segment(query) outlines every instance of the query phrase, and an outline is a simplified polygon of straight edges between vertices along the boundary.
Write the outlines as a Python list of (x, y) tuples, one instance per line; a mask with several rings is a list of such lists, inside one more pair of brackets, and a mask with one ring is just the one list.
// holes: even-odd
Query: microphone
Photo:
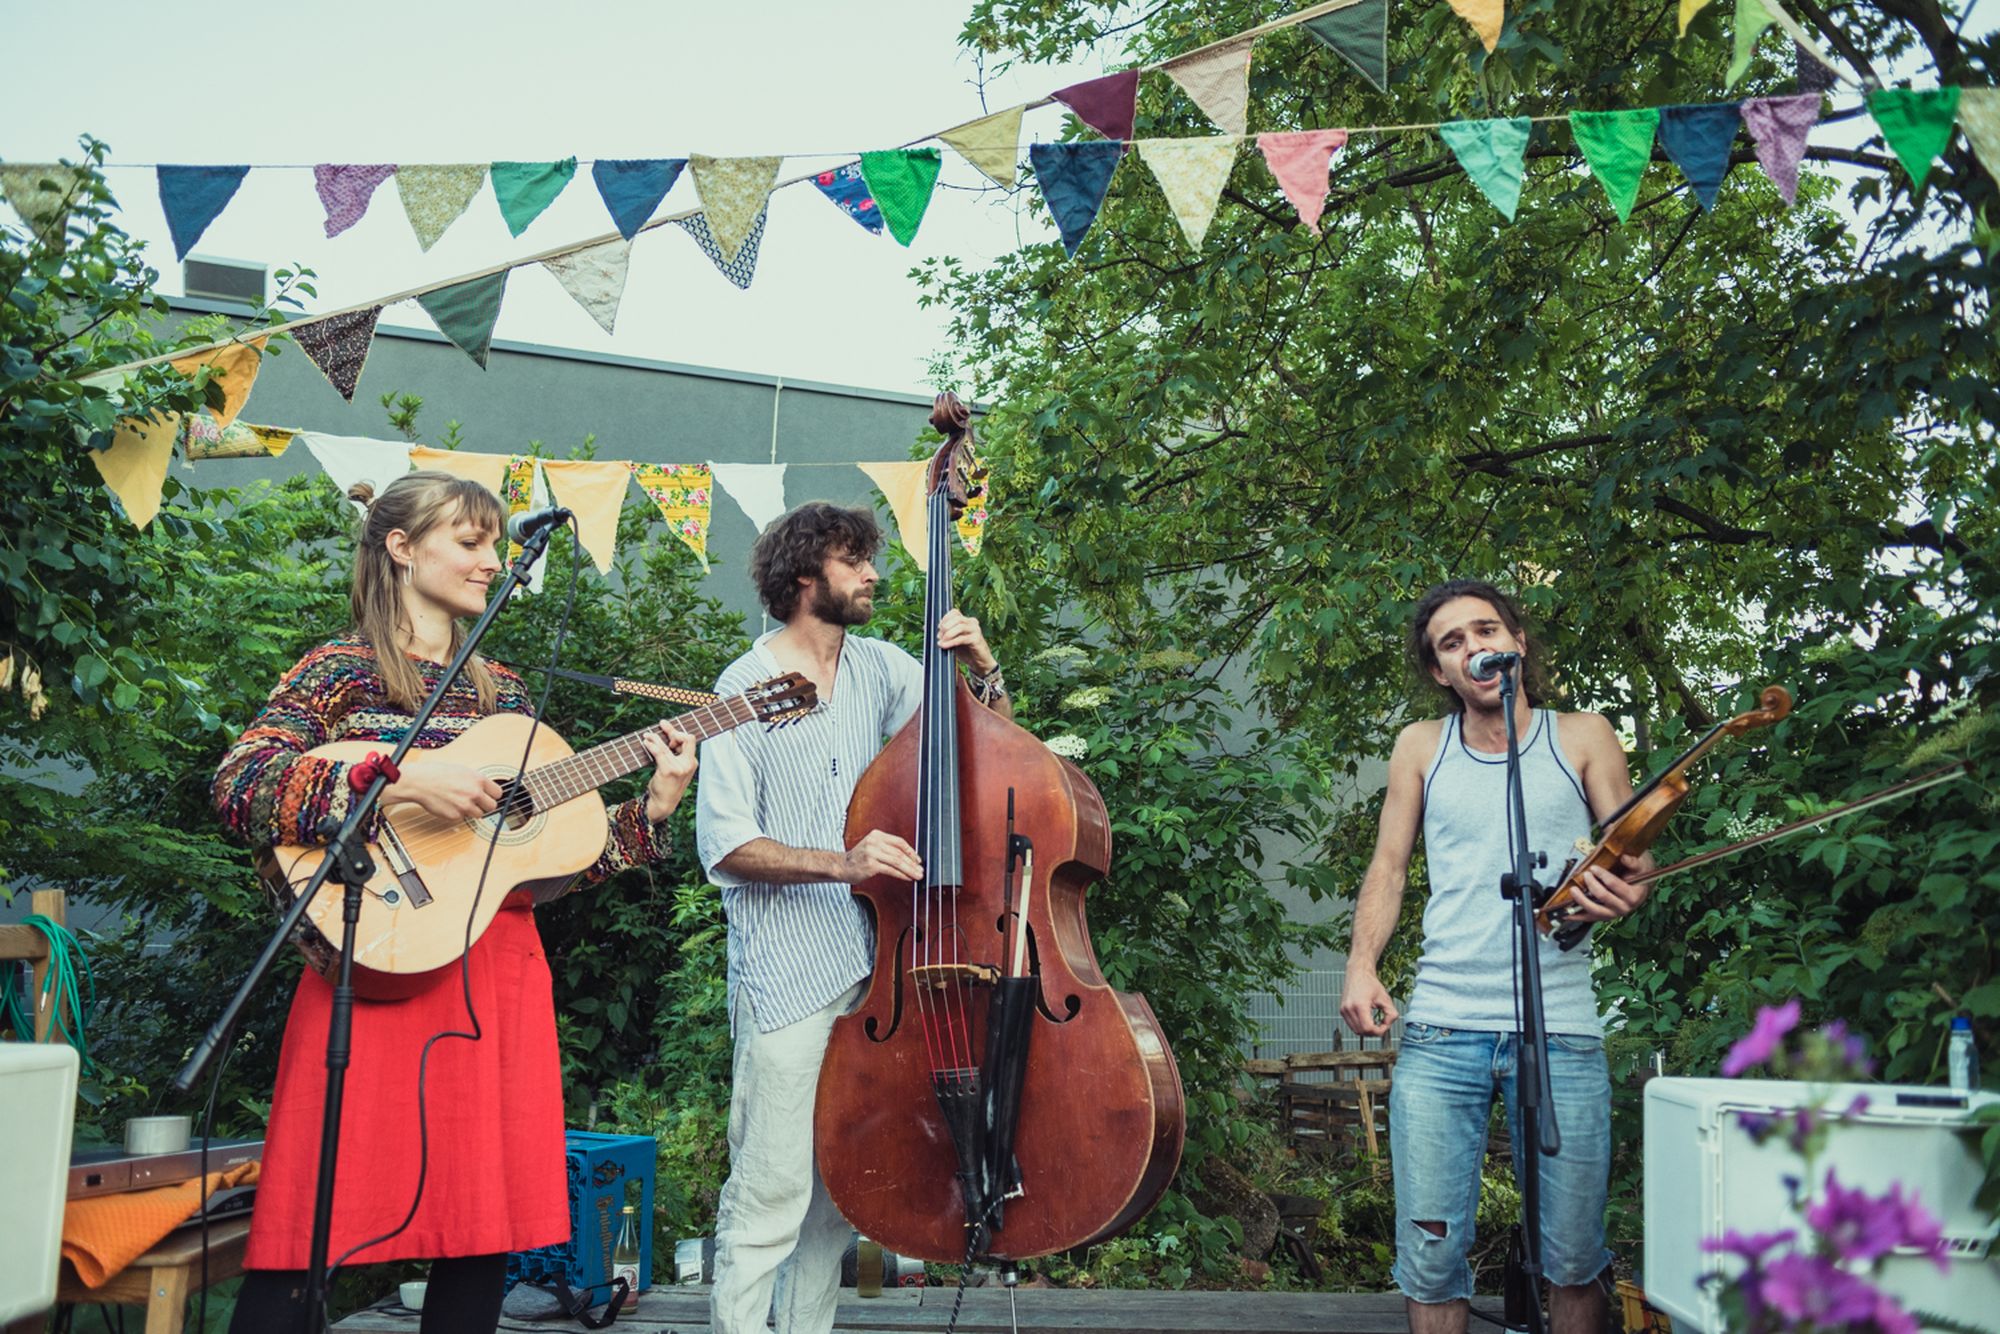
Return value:
[(1469, 675), (1474, 681), (1483, 682), (1493, 679), (1502, 669), (1514, 667), (1519, 663), (1521, 656), (1518, 652), (1485, 651), (1473, 655), (1469, 663)]
[(506, 531), (509, 542), (524, 543), (530, 538), (546, 530), (562, 524), (573, 517), (571, 510), (557, 505), (539, 510), (518, 512), (509, 518)]

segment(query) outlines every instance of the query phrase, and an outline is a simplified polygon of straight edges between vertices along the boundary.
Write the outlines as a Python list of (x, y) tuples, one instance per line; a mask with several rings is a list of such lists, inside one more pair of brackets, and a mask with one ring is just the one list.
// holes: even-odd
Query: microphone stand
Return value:
[[(355, 939), (364, 888), (375, 870), (362, 830), (391, 779), (379, 770), (327, 843), (327, 853), (301, 891), (221, 1015), (212, 1024), (171, 1083), (178, 1092), (189, 1092), (212, 1056), (224, 1044), (243, 1010), (327, 878), (344, 885), (338, 979), (333, 990), (326, 1051), (327, 1074), (308, 1278), (308, 1313), (302, 1334), (315, 1334), (324, 1329), (328, 1278), (326, 1271), (345, 1076), (350, 1059)], [(397, 768), (463, 669), (511, 594), (528, 581), (528, 572), (545, 551), (556, 525), (551, 524), (521, 538), (522, 550), (428, 698), (422, 704), (389, 758), (389, 768)]]
[(1546, 1329), (1543, 1306), (1542, 1242), (1540, 1212), (1540, 1155), (1556, 1155), (1560, 1149), (1560, 1135), (1554, 1112), (1547, 1051), (1547, 1035), (1535, 907), (1542, 893), (1533, 876), (1537, 860), (1529, 847), (1516, 718), (1517, 663), (1501, 668), (1501, 703), (1506, 722), (1507, 749), (1506, 788), (1515, 866), (1501, 877), (1501, 894), (1513, 903), (1520, 974), (1516, 1090), (1522, 1130), (1516, 1172), (1521, 1195), (1523, 1271), (1528, 1293), (1528, 1330), (1540, 1334)]

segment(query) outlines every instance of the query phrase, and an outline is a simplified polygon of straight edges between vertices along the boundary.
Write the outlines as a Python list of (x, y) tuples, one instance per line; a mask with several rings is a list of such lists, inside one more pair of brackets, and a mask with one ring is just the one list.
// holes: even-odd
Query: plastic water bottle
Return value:
[(1955, 1090), (1969, 1092), (1977, 1091), (1980, 1086), (1977, 1051), (1969, 1018), (1957, 1015), (1951, 1022), (1947, 1056), (1950, 1085)]

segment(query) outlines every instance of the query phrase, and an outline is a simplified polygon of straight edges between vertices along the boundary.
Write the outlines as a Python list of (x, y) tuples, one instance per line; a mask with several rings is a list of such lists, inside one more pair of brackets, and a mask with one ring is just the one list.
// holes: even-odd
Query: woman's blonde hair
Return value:
[[(387, 535), (399, 529), (415, 544), (437, 525), (471, 521), (490, 531), (497, 538), (505, 523), (499, 497), (479, 484), (435, 469), (405, 473), (377, 494), (367, 482), (357, 483), (347, 494), (366, 508), (359, 532), (351, 593), (352, 632), (367, 642), (374, 652), (388, 702), (398, 709), (414, 713), (427, 693), (420, 674), (401, 647), (401, 632), (410, 628), (402, 601), (403, 573), (386, 548)], [(482, 658), (476, 654), (469, 661), (465, 673), (476, 688), (480, 713), (491, 714), (497, 706), (497, 683)], [(451, 649), (454, 656), (463, 644), (464, 628), (453, 621)]]

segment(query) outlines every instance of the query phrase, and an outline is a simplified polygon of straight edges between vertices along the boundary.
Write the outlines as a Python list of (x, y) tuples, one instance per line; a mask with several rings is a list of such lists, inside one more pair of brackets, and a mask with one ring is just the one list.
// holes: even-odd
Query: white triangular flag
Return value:
[(1199, 250), (1216, 211), (1220, 195), (1231, 174), (1239, 142), (1233, 134), (1201, 138), (1145, 139), (1134, 143), (1142, 159), (1152, 171), (1193, 249)]
[(1166, 64), (1165, 71), (1217, 126), (1228, 133), (1240, 136), (1247, 133), (1248, 74), (1253, 42), (1245, 39), (1182, 61)]
[(632, 241), (620, 239), (543, 261), (543, 266), (553, 274), (566, 290), (591, 316), (608, 335), (613, 332), (628, 272)]
[(786, 464), (747, 464), (710, 462), (714, 483), (732, 497), (761, 534), (767, 526), (785, 512), (784, 481)]
[[(295, 438), (307, 447), (343, 495), (357, 482), (368, 481), (378, 494), (390, 483), (411, 469), (409, 441), (390, 441), (301, 431)], [(366, 508), (355, 502), (357, 511)]]

